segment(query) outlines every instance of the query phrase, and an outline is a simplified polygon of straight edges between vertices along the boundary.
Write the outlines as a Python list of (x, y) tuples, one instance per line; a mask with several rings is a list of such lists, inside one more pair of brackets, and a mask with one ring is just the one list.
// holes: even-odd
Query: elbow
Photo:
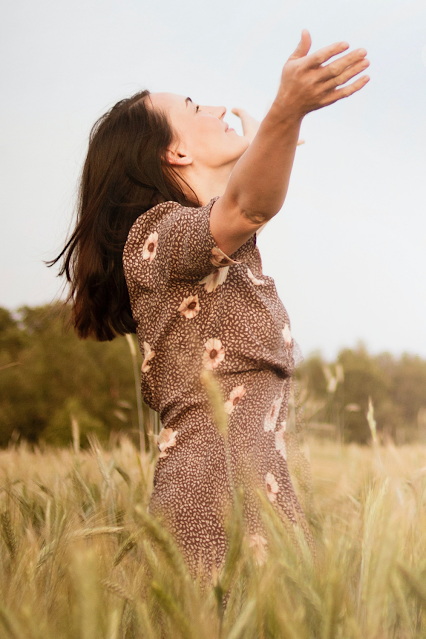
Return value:
[(271, 220), (280, 210), (282, 205), (280, 207), (268, 205), (268, 203), (264, 203), (263, 205), (255, 206), (252, 205), (248, 206), (242, 206), (240, 210), (243, 217), (248, 221), (255, 226), (259, 226), (264, 224)]
[(238, 202), (240, 210), (245, 218), (255, 225), (261, 225), (271, 220), (282, 208), (286, 195), (287, 189), (281, 188), (277, 189), (270, 188), (268, 189), (261, 189), (256, 193), (250, 192), (242, 194)]

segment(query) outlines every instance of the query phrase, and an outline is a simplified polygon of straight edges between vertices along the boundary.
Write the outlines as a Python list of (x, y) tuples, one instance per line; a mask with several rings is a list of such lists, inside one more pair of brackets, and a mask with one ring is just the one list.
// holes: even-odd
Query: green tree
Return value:
[[(360, 443), (366, 443), (370, 440), (371, 435), (366, 418), (369, 396), (372, 399), (379, 431), (385, 427), (384, 420), (388, 420), (392, 413), (389, 409), (389, 401), (390, 381), (384, 370), (380, 367), (375, 359), (371, 358), (363, 346), (359, 346), (356, 350), (344, 349), (339, 353), (338, 361), (342, 366), (344, 371), (343, 392), (343, 401), (339, 409), (342, 420), (343, 437), (345, 441), (356, 441)], [(387, 427), (391, 425), (386, 421)]]
[[(299, 374), (310, 398), (322, 402), (323, 408), (316, 417), (316, 421), (321, 421), (335, 425), (344, 441), (368, 442), (371, 436), (366, 418), (369, 396), (373, 401), (378, 430), (383, 435), (388, 434), (396, 441), (418, 437), (417, 421), (419, 412), (426, 409), (426, 362), (417, 356), (404, 355), (398, 360), (387, 352), (372, 358), (361, 344), (357, 349), (342, 349), (335, 363), (326, 363), (319, 354), (315, 354), (304, 363), (300, 369)], [(405, 437), (400, 437), (402, 430)]]
[[(19, 365), (0, 370), (0, 413), (1, 427), (0, 444), (5, 445), (14, 430), (30, 441), (37, 442), (49, 424), (51, 433), (53, 416), (68, 410), (70, 399), (77, 400), (87, 419), (110, 430), (137, 429), (137, 419), (132, 361), (125, 338), (119, 338), (109, 343), (100, 343), (92, 340), (80, 341), (72, 330), (66, 328), (69, 321), (69, 309), (61, 303), (49, 306), (33, 308), (25, 307), (20, 310), (16, 320), (2, 308), (0, 329), (1, 361), (9, 364), (13, 357), (18, 358)], [(71, 441), (71, 428), (63, 442)]]

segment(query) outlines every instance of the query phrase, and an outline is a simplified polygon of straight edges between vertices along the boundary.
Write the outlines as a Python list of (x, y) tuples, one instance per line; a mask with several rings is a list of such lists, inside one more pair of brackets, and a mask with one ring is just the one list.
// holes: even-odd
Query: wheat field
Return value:
[(312, 439), (305, 440), (304, 449), (310, 459), (313, 479), (313, 502), (307, 514), (317, 543), (317, 558), (314, 562), (300, 535), (292, 538), (265, 504), (264, 520), (269, 532), (268, 556), (260, 558), (245, 542), (238, 505), (229, 524), (230, 545), (225, 567), (208, 588), (190, 578), (179, 553), (163, 527), (149, 517), (146, 510), (152, 484), (155, 457), (140, 455), (129, 439), (122, 437), (106, 450), (93, 441), (91, 449), (30, 449), (24, 443), (0, 452), (0, 503), (2, 538), (0, 542), (0, 637), (10, 639), (154, 639), (158, 638), (219, 639), (352, 639), (372, 639), (426, 637), (426, 518), (425, 513), (426, 447), (421, 445), (362, 447)]

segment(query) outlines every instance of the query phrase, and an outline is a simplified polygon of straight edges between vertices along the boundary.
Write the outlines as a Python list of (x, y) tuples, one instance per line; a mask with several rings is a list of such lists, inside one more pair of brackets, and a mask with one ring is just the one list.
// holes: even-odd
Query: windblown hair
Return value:
[[(61, 262), (60, 275), (64, 275), (70, 285), (68, 299), (72, 308), (72, 323), (80, 338), (93, 337), (100, 341), (111, 340), (118, 335), (136, 332), (122, 265), (123, 250), (130, 228), (138, 217), (160, 202), (174, 201), (187, 206), (201, 206), (196, 195), (166, 160), (166, 151), (176, 137), (165, 114), (147, 105), (149, 91), (145, 90), (119, 102), (97, 121), (91, 130), (87, 155), (80, 182), (76, 226), (62, 251), (48, 266)], [(183, 184), (193, 193), (193, 198), (185, 195)]]

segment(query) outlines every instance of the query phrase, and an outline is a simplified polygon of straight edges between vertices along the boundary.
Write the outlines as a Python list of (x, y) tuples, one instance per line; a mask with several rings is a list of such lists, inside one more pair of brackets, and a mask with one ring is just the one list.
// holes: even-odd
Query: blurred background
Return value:
[[(265, 273), (273, 277), (292, 321), (292, 331), (307, 359), (306, 387), (316, 388), (326, 404), (344, 384), (357, 392), (346, 390), (338, 409), (329, 406), (316, 418), (319, 423), (343, 422), (364, 424), (369, 392), (382, 414), (380, 424), (396, 437), (396, 427), (420, 428), (426, 414), (426, 306), (425, 285), (426, 263), (426, 0), (277, 0), (224, 2), (154, 0), (19, 0), (3, 5), (1, 29), (2, 90), (1, 111), (2, 231), (0, 235), (1, 290), (0, 353), (3, 440), (24, 423), (34, 440), (55, 417), (57, 425), (70, 410), (67, 402), (74, 401), (99, 425), (116, 411), (117, 425), (131, 423), (130, 392), (134, 392), (131, 364), (127, 389), (121, 397), (118, 350), (125, 369), (129, 355), (126, 343), (118, 340), (116, 345), (77, 344), (74, 337), (52, 339), (57, 329), (57, 307), (38, 309), (60, 298), (60, 282), (42, 261), (53, 258), (61, 248), (72, 220), (77, 184), (92, 124), (116, 101), (142, 88), (188, 95), (201, 104), (225, 105), (229, 111), (224, 120), (241, 132), (238, 119), (230, 113), (233, 106), (241, 106), (262, 120), (275, 96), (283, 64), (296, 47), (302, 28), (310, 29), (314, 50), (339, 40), (368, 50), (370, 83), (352, 98), (307, 116), (300, 136), (307, 142), (298, 149), (289, 193), (281, 213), (269, 223), (258, 239)], [(83, 353), (98, 366), (105, 402), (102, 408), (92, 403), (98, 390), (89, 387), (96, 374), (87, 372), (86, 400), (81, 393), (83, 360), (72, 361), (70, 353)], [(40, 380), (55, 382), (59, 391), (46, 390)], [(338, 380), (335, 363), (344, 364), (344, 379)], [(374, 390), (372, 379), (380, 380), (380, 390)]]

